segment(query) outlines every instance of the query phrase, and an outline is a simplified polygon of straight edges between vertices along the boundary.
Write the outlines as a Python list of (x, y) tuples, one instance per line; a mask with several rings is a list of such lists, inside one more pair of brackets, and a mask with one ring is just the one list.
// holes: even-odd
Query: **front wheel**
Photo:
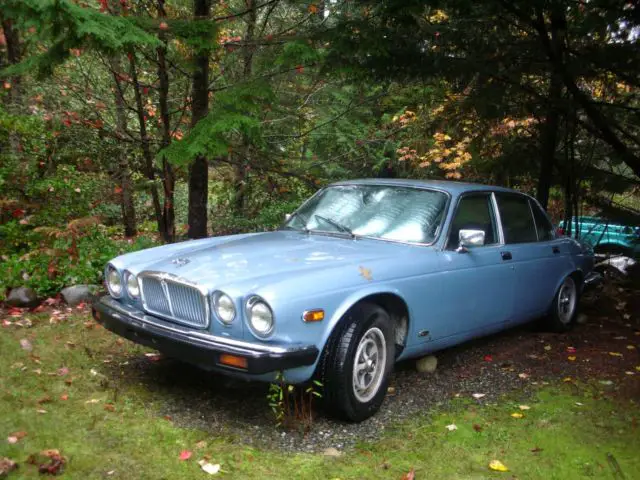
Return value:
[(354, 422), (362, 421), (377, 413), (384, 399), (395, 357), (395, 348), (392, 322), (387, 312), (377, 305), (366, 303), (355, 305), (345, 316), (332, 334), (325, 349), (320, 367), (321, 380), (324, 386), (323, 400), (326, 408), (337, 417)]
[(575, 325), (577, 317), (578, 311), (579, 290), (576, 281), (572, 276), (567, 276), (557, 292), (547, 318), (547, 322), (550, 329), (557, 332), (565, 332), (569, 330)]

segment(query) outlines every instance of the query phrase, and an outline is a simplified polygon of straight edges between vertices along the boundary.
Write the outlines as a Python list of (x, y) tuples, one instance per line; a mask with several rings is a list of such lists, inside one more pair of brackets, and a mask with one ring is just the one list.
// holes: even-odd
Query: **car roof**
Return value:
[(474, 183), (453, 181), (435, 180), (396, 179), (376, 178), (370, 179), (363, 179), (347, 180), (334, 183), (331, 185), (379, 185), (400, 186), (422, 188), (431, 188), (445, 191), (454, 194), (458, 194), (470, 191), (492, 191), (523, 194), (515, 190), (503, 187)]

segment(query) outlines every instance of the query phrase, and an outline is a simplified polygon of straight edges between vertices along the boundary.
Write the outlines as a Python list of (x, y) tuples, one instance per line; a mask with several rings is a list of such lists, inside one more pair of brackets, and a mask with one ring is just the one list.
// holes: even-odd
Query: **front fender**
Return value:
[(323, 352), (325, 346), (336, 327), (345, 314), (355, 305), (362, 300), (375, 295), (390, 294), (400, 298), (405, 304), (409, 312), (409, 317), (412, 317), (409, 305), (400, 290), (387, 284), (383, 283), (369, 286), (350, 293), (339, 305), (334, 311), (323, 333), (321, 340), (318, 345)]

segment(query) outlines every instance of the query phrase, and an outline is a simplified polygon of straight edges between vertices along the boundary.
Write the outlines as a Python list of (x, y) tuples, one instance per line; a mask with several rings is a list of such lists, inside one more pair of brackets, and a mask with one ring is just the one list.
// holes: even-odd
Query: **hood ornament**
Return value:
[(181, 267), (189, 263), (190, 263), (190, 259), (186, 258), (176, 258), (171, 261), (171, 263), (177, 265), (175, 266)]

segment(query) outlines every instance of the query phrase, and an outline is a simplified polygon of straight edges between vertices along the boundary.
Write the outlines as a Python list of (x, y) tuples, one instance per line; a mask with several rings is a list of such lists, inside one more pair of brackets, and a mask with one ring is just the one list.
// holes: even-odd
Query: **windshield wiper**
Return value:
[(356, 236), (352, 231), (352, 230), (345, 226), (331, 219), (322, 216), (314, 213), (313, 217), (321, 220), (331, 225), (341, 232), (346, 233), (352, 237), (352, 238), (356, 238)]

